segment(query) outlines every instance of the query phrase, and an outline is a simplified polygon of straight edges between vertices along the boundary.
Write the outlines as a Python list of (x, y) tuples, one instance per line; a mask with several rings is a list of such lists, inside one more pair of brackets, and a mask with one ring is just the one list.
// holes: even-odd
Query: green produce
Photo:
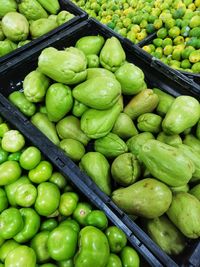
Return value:
[(80, 231), (79, 238), (79, 250), (74, 259), (75, 266), (78, 267), (90, 267), (94, 266), (99, 267), (105, 267), (108, 261), (110, 251), (109, 250), (109, 246), (108, 241), (104, 233), (102, 232), (98, 229), (92, 226), (86, 226)]
[(18, 244), (15, 240), (11, 239), (6, 241), (0, 246), (0, 258), (1, 262), (5, 262), (5, 260), (8, 254), (14, 249), (20, 246), (20, 244)]
[(72, 228), (72, 229), (78, 233), (80, 232), (80, 226), (77, 221), (76, 221), (72, 219), (68, 219), (63, 221), (58, 225), (61, 226), (65, 226), (63, 227), (68, 226)]
[(57, 22), (51, 19), (47, 18), (41, 18), (34, 21), (30, 24), (30, 32), (32, 39), (35, 39), (41, 36), (58, 27), (58, 26)]
[(144, 74), (140, 68), (131, 63), (126, 63), (119, 67), (118, 69), (115, 73), (115, 75), (117, 79), (120, 83), (122, 88), (122, 93), (125, 95), (133, 95), (137, 94), (141, 91), (147, 88), (146, 84), (144, 80)]
[(71, 227), (63, 226), (58, 226), (51, 232), (50, 233), (47, 241), (47, 245), (50, 256), (52, 258), (57, 261), (68, 260), (73, 257), (76, 251), (77, 242), (78, 240), (78, 236), (77, 232), (72, 229)]
[(39, 112), (35, 114), (31, 117), (31, 122), (45, 135), (51, 140), (54, 144), (59, 145), (59, 138), (58, 138), (55, 125), (48, 119), (47, 115), (43, 114)]
[(17, 4), (15, 0), (1, 0), (0, 3), (0, 18), (4, 18), (2, 17), (7, 14), (9, 12), (15, 12), (17, 9)]
[(168, 254), (176, 255), (181, 253), (184, 249), (186, 245), (186, 241), (184, 237), (165, 215), (161, 216), (162, 217), (151, 219), (153, 220), (147, 220), (145, 224), (147, 231), (148, 234), (162, 249), (164, 251)]
[(6, 40), (0, 41), (0, 56), (3, 56), (11, 52), (18, 47), (17, 46), (15, 43), (8, 39), (4, 39)]
[(96, 55), (88, 55), (86, 56), (87, 60), (87, 67), (90, 68), (98, 68), (100, 64), (99, 57)]
[(31, 170), (33, 169), (40, 163), (41, 159), (41, 153), (39, 149), (33, 146), (29, 146), (31, 147), (26, 148), (22, 153), (19, 160), (20, 165), (23, 169), (27, 170)]
[(31, 40), (26, 40), (24, 41), (20, 41), (17, 46), (17, 48), (19, 48), (31, 42)]
[(134, 123), (130, 117), (125, 113), (120, 113), (112, 129), (112, 131), (115, 135), (116, 134), (123, 139), (126, 139), (138, 134), (138, 131), (135, 126)]
[(64, 10), (60, 12), (59, 12), (57, 16), (57, 22), (59, 26), (65, 23), (74, 18), (74, 15), (69, 12), (65, 10)]
[(24, 207), (28, 207), (32, 206), (35, 202), (37, 195), (37, 191), (34, 185), (30, 184), (24, 184), (19, 186), (18, 186), (15, 193), (15, 200), (17, 205)]
[(139, 177), (141, 173), (141, 169), (139, 163), (134, 154), (130, 153), (124, 153), (115, 158), (113, 162), (112, 161), (111, 170), (112, 177), (119, 185), (124, 186), (128, 186), (134, 183)]
[(7, 132), (11, 129), (10, 128), (7, 123), (1, 123), (0, 126), (0, 137), (2, 138), (6, 132)]
[(113, 133), (108, 133), (108, 135), (107, 135), (96, 140), (95, 139), (94, 146), (94, 150), (97, 152), (99, 152), (108, 158), (114, 158), (128, 151), (128, 148), (125, 142), (117, 135)]
[(85, 153), (85, 149), (83, 144), (77, 140), (68, 138), (69, 139), (63, 139), (60, 143), (60, 148), (64, 150), (65, 154), (74, 161), (80, 161), (83, 156)]
[(143, 90), (131, 99), (129, 103), (125, 106), (124, 110), (124, 114), (125, 113), (130, 116), (133, 120), (137, 118), (139, 116), (144, 113), (151, 112), (157, 107), (159, 100), (158, 96), (150, 89), (147, 89)]
[(75, 99), (73, 104), (72, 113), (73, 115), (77, 117), (81, 117), (82, 115), (88, 108), (87, 106), (80, 102)]
[(51, 259), (50, 258), (49, 252), (47, 247), (47, 243), (49, 235), (49, 231), (41, 231), (35, 235), (31, 241), (30, 245), (31, 247), (34, 251), (36, 255), (37, 261), (38, 263), (42, 263), (47, 261)]
[(76, 42), (75, 47), (79, 49), (84, 52), (85, 55), (98, 55), (103, 46), (105, 41), (103, 37), (99, 35), (95, 36), (85, 36), (81, 38)]
[(30, 267), (35, 267), (36, 265), (36, 256), (33, 249), (27, 246), (23, 245), (24, 246), (20, 246), (12, 250), (8, 255), (5, 260), (5, 267), (18, 267), (18, 266), (22, 267), (26, 267), (27, 265)]
[(200, 140), (197, 139), (194, 135), (190, 134), (189, 134), (187, 135), (186, 135), (184, 140), (183, 141), (184, 144), (189, 146), (195, 151), (198, 153), (200, 153)]
[(0, 149), (0, 163), (2, 163), (6, 161), (7, 161), (9, 153), (1, 148)]
[(42, 184), (41, 182), (37, 188), (37, 191), (38, 193), (34, 207), (38, 214), (44, 216), (48, 216), (55, 212), (59, 205), (60, 197), (60, 193), (58, 188), (56, 185), (49, 182), (43, 182)]
[(107, 77), (115, 79), (115, 75), (110, 71), (106, 69), (102, 68), (90, 68), (88, 69), (87, 70), (87, 80), (93, 78), (100, 77), (105, 78), (103, 77)]
[(86, 225), (87, 223), (87, 216), (91, 213), (92, 209), (92, 207), (89, 203), (83, 202), (79, 202), (76, 207), (73, 213), (73, 218), (81, 225)]
[(73, 89), (72, 94), (75, 99), (88, 106), (89, 107), (102, 110), (110, 108), (117, 102), (121, 94), (121, 88), (120, 83), (115, 79), (111, 79), (113, 78), (105, 77), (102, 81), (102, 77), (98, 77), (94, 78), (91, 78), (80, 84)]
[(99, 210), (94, 210), (89, 213), (88, 214), (86, 217), (86, 224), (92, 226), (99, 228), (101, 230), (103, 230), (107, 228), (108, 226), (108, 220), (104, 212), (103, 212)]
[(45, 10), (46, 10), (51, 14), (57, 14), (60, 8), (60, 5), (58, 0), (49, 1), (45, 0), (37, 0)]
[(164, 132), (160, 132), (157, 137), (157, 140), (161, 142), (165, 143), (171, 146), (177, 146), (182, 144), (182, 140), (180, 136), (180, 135), (177, 134), (173, 135), (168, 135)]
[(84, 133), (90, 138), (96, 139), (105, 136), (110, 132), (113, 127), (115, 123), (117, 118), (122, 110), (121, 102), (120, 104), (118, 100), (118, 102), (110, 108), (106, 110), (103, 110), (89, 109), (85, 111), (81, 118), (81, 128)]
[(143, 132), (145, 133), (141, 133), (134, 136), (128, 139), (126, 143), (128, 147), (129, 151), (137, 157), (138, 157), (138, 156), (143, 145), (149, 140), (155, 139), (153, 135), (151, 134), (153, 133), (147, 132)]
[(114, 72), (125, 62), (126, 56), (124, 51), (119, 41), (116, 37), (112, 37), (107, 39), (100, 53), (100, 62), (102, 66), (106, 69), (110, 70), (110, 71)]
[(122, 267), (122, 263), (119, 257), (120, 256), (115, 255), (117, 254), (110, 253), (107, 265), (105, 266), (108, 267)]
[(33, 209), (29, 208), (23, 208), (19, 210), (21, 214), (24, 224), (23, 228), (14, 236), (14, 240), (18, 242), (19, 243), (24, 243), (28, 241), (32, 238), (33, 238), (39, 229), (40, 225), (40, 218), (39, 216)]
[(172, 194), (169, 188), (164, 184), (152, 178), (146, 178), (131, 185), (125, 188), (118, 189), (112, 192), (112, 199), (117, 206), (129, 214), (139, 216), (146, 218), (155, 218), (160, 216), (165, 213), (168, 209), (171, 203), (172, 199)]
[(111, 252), (115, 253), (119, 253), (126, 245), (127, 244), (127, 240), (126, 236), (123, 231), (115, 226), (111, 226), (106, 229), (105, 233), (108, 239), (109, 244)]
[(17, 12), (9, 12), (3, 17), (2, 22), (2, 28), (4, 33), (6, 37), (12, 41), (16, 42), (17, 41), (22, 41), (27, 39), (29, 32), (29, 25), (27, 20), (26, 17), (21, 14)]
[(196, 132), (196, 136), (199, 140), (200, 138), (200, 120), (197, 125)]
[(145, 113), (141, 115), (137, 118), (137, 127), (140, 131), (145, 132), (157, 133), (160, 132), (162, 119), (159, 115), (152, 113)]
[[(198, 199), (194, 196), (188, 193), (182, 192), (181, 193), (175, 194), (173, 197), (171, 205), (167, 212), (167, 214), (169, 218), (184, 235), (189, 238), (198, 238), (200, 235), (200, 227), (199, 222), (200, 218), (200, 203)], [(188, 213), (189, 215), (189, 221), (188, 218)]]
[(22, 0), (18, 5), (19, 12), (25, 16), (28, 20), (37, 20), (41, 18), (47, 18), (48, 16), (47, 12), (43, 8), (37, 0)]
[(2, 29), (2, 22), (0, 20), (0, 41), (3, 41), (5, 38), (5, 36)]
[[(181, 186), (187, 184), (192, 177), (195, 170), (195, 167), (192, 161), (186, 156), (177, 148), (168, 145), (156, 140), (148, 140), (142, 147), (139, 153), (139, 157), (141, 161), (142, 161), (153, 176), (170, 186)], [(182, 172), (184, 168), (184, 173)]]
[(23, 221), (22, 216), (19, 210), (15, 208), (11, 207), (2, 212), (0, 216), (0, 236), (4, 239), (10, 239), (14, 237), (18, 232), (22, 230), (24, 222), (23, 224)]
[(8, 206), (8, 201), (7, 196), (5, 192), (1, 187), (0, 190), (0, 212), (1, 212), (7, 208)]
[(51, 164), (47, 161), (40, 161), (40, 162), (35, 168), (30, 170), (28, 173), (28, 178), (29, 178), (31, 182), (38, 184), (46, 181), (49, 180), (52, 174), (53, 168)]
[(63, 118), (71, 109), (73, 104), (73, 101), (71, 89), (67, 86), (59, 83), (54, 83), (56, 84), (52, 84), (48, 89), (46, 93), (45, 100), (46, 107), (49, 120), (52, 121), (56, 122)]
[(43, 100), (50, 83), (49, 79), (43, 74), (39, 71), (37, 70), (35, 70), (31, 72), (25, 77), (23, 84), (24, 94), (28, 101), (38, 103), (36, 102), (40, 102)]
[(10, 205), (16, 207), (17, 205), (16, 198), (15, 200), (15, 195), (17, 191), (18, 187), (23, 186), (27, 184), (30, 184), (31, 183), (29, 179), (25, 176), (20, 177), (20, 174), (19, 176), (20, 178), (17, 179), (11, 183), (5, 186), (5, 191)]
[(110, 178), (110, 166), (108, 162), (104, 156), (101, 153), (97, 152), (87, 152), (82, 158), (80, 162), (80, 167), (86, 172), (88, 176), (90, 176), (93, 181), (97, 184), (102, 191), (108, 195), (112, 194), (111, 193)]
[(20, 177), (21, 173), (21, 169), (18, 163), (19, 162), (13, 161), (7, 161), (1, 164), (0, 165), (0, 186), (4, 186), (12, 183), (13, 182), (14, 182)]
[(86, 146), (89, 141), (89, 139), (85, 133), (81, 130), (80, 123), (79, 119), (74, 116), (71, 116), (71, 115), (64, 118), (57, 123), (56, 128), (58, 134), (61, 139), (74, 139), (84, 144)]
[(35, 104), (30, 102), (25, 96), (24, 93), (18, 91), (14, 91), (14, 92), (10, 94), (8, 98), (23, 114), (27, 116), (32, 116), (36, 112), (36, 108)]
[(67, 180), (66, 177), (64, 177), (61, 173), (57, 172), (53, 172), (52, 176), (50, 177), (49, 181), (55, 184), (60, 188), (58, 189), (63, 189), (65, 188), (67, 184)]
[(8, 161), (19, 161), (19, 159), (21, 155), (21, 151), (16, 152), (12, 153), (8, 156)]
[(86, 72), (87, 61), (86, 57), (82, 51), (76, 48), (72, 47), (67, 48), (65, 51), (59, 51), (53, 47), (49, 47), (49, 48), (44, 49), (40, 55), (38, 61), (38, 65), (39, 69), (41, 72), (57, 82), (63, 83), (66, 84), (76, 84), (81, 82), (85, 80), (86, 79), (87, 71)]
[(46, 221), (41, 222), (40, 230), (43, 231), (51, 231), (57, 227), (58, 225), (58, 223), (56, 219), (52, 218), (48, 219), (44, 220)]
[(190, 194), (194, 196), (200, 201), (200, 184), (198, 184), (192, 188), (189, 192)]
[(23, 135), (17, 130), (9, 130), (4, 134), (2, 139), (1, 141), (1, 145), (4, 150), (8, 152), (17, 152), (22, 149), (25, 144), (25, 141)]
[(200, 107), (199, 103), (194, 97), (188, 96), (180, 96), (175, 99), (173, 103), (170, 107), (163, 121), (162, 126), (164, 131), (168, 134), (178, 134), (191, 127), (195, 125), (198, 121), (200, 117)]
[(59, 213), (64, 216), (68, 216), (72, 215), (77, 206), (79, 198), (77, 194), (73, 192), (66, 192), (61, 195), (59, 206)]
[(123, 248), (120, 254), (121, 259), (122, 263), (123, 266), (132, 267), (139, 267), (140, 265), (140, 260), (138, 255), (136, 251), (132, 248), (128, 246), (127, 246)]
[(166, 114), (169, 109), (171, 105), (174, 101), (175, 98), (172, 96), (168, 94), (157, 88), (155, 88), (154, 87), (153, 92), (158, 95), (159, 101), (159, 103), (158, 103), (156, 111), (158, 112), (158, 114), (162, 116)]
[(187, 183), (186, 185), (180, 186), (176, 187), (178, 186), (172, 187), (170, 187), (170, 189), (172, 192), (172, 193), (187, 192), (189, 191), (189, 186)]

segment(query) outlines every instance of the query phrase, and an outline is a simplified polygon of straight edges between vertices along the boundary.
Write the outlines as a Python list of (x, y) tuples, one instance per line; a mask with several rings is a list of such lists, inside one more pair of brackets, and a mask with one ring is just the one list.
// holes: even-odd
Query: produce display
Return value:
[(58, 0), (22, 0), (18, 1), (14, 0), (0, 0), (0, 57), (5, 55), (39, 37), (45, 34), (54, 29), (73, 18), (75, 16), (66, 10), (60, 11), (60, 5)]
[(186, 246), (188, 239), (196, 239), (200, 237), (200, 202), (199, 187), (200, 175), (199, 171), (200, 161), (200, 106), (198, 100), (191, 96), (183, 95), (176, 98), (157, 88), (148, 89), (143, 71), (132, 63), (126, 62), (126, 54), (117, 37), (112, 37), (105, 40), (101, 35), (95, 36), (85, 36), (76, 41), (75, 47), (68, 47), (63, 50), (59, 50), (53, 47), (45, 48), (38, 57), (37, 69), (32, 71), (24, 77), (22, 90), (12, 92), (8, 98), (22, 113), (30, 118), (31, 122), (49, 138), (53, 143), (61, 148), (98, 186), (104, 193), (110, 196), (115, 203), (145, 229), (149, 235), (166, 253), (174, 255), (180, 254)]
[(65, 177), (54, 169), (52, 164), (45, 159), (38, 148), (27, 144), (23, 135), (17, 130), (12, 129), (10, 125), (1, 119), (0, 128), (1, 145), (0, 150), (0, 262), (0, 266), (11, 267), (33, 267), (37, 266), (50, 267), (58, 266), (63, 267), (91, 267), (95, 266), (100, 267), (120, 267), (124, 266), (139, 267), (140, 261), (139, 257), (136, 251), (128, 245), (126, 236), (122, 230), (110, 224), (104, 212), (99, 210), (95, 210), (93, 206), (82, 198), (73, 188)]

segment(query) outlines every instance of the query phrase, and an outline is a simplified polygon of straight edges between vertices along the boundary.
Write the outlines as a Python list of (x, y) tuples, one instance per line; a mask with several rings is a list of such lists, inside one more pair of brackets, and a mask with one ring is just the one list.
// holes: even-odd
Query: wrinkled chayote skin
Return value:
[(78, 48), (70, 47), (68, 48), (64, 51), (60, 51), (52, 47), (50, 47), (43, 50), (39, 57), (38, 62), (39, 69), (41, 72), (57, 82), (63, 83), (66, 84), (76, 84), (81, 82), (85, 80), (87, 75), (86, 67), (87, 65), (87, 61), (86, 57), (82, 51), (77, 49)]
[(105, 76), (102, 80), (102, 77), (95, 77), (97, 78), (92, 78), (80, 84), (74, 88), (72, 93), (74, 98), (79, 101), (88, 106), (89, 107), (96, 109), (100, 109), (101, 110), (110, 108), (116, 103), (119, 98), (121, 94), (121, 87), (119, 82), (115, 79), (110, 78)]
[(119, 185), (124, 186), (128, 186), (132, 184), (139, 178), (141, 171), (140, 165), (138, 161), (135, 156), (131, 153), (124, 153), (115, 158), (113, 162), (112, 161), (111, 170), (112, 177)]
[(147, 88), (146, 84), (144, 80), (144, 74), (142, 70), (133, 64), (131, 63), (124, 63), (115, 73), (115, 75), (117, 79), (120, 83), (122, 88), (122, 93), (125, 95), (134, 95)]
[(102, 66), (106, 69), (110, 70), (110, 71), (114, 72), (125, 62), (126, 56), (124, 51), (119, 40), (115, 37), (112, 37), (107, 39), (100, 53), (100, 62)]
[(18, 5), (19, 12), (25, 16), (29, 20), (37, 20), (41, 18), (47, 18), (48, 16), (47, 12), (45, 10), (40, 4), (37, 0), (21, 0), (19, 4)]
[(194, 196), (188, 193), (182, 192), (174, 195), (172, 201), (171, 205), (167, 212), (168, 217), (185, 236), (192, 239), (200, 237), (200, 201)]
[(184, 141), (183, 139), (183, 144), (190, 146), (192, 149), (198, 153), (200, 153), (200, 140), (195, 137), (195, 136), (191, 134), (187, 134), (189, 135), (186, 135)]
[(3, 17), (2, 22), (2, 28), (5, 35), (8, 38), (12, 41), (16, 42), (18, 41), (22, 41), (27, 39), (29, 32), (29, 24), (25, 16), (17, 12), (9, 12)]
[[(168, 145), (156, 140), (148, 140), (142, 147), (139, 153), (139, 159), (142, 161), (153, 176), (170, 186), (181, 186), (187, 184), (192, 177), (195, 170), (195, 167), (192, 161), (186, 156), (177, 148)], [(184, 168), (184, 173), (183, 171)]]
[(168, 209), (171, 203), (172, 199), (172, 194), (169, 188), (163, 183), (155, 179), (151, 178), (146, 178), (131, 185), (127, 187), (118, 189), (112, 192), (112, 199), (116, 205), (127, 213), (133, 215), (140, 216), (146, 218), (155, 218), (160, 216), (165, 213)]
[(164, 116), (166, 114), (170, 107), (173, 102), (174, 102), (175, 98), (172, 96), (168, 94), (157, 88), (155, 88), (154, 87), (153, 92), (158, 95), (159, 99), (159, 102), (157, 107), (156, 110), (159, 115)]
[(108, 158), (113, 158), (118, 156), (128, 151), (128, 148), (125, 142), (117, 135), (113, 133), (108, 133), (107, 135), (96, 140), (95, 139), (94, 146), (95, 151), (99, 152)]
[(162, 119), (159, 115), (152, 113), (145, 113), (141, 115), (140, 115), (137, 120), (137, 128), (141, 131), (147, 132), (156, 133), (160, 132)]
[(17, 9), (17, 4), (15, 0), (0, 0), (0, 19), (9, 12), (15, 12)]
[(59, 26), (70, 20), (75, 17), (74, 14), (71, 13), (66, 10), (62, 10), (62, 11), (58, 13), (57, 18), (57, 23)]
[(103, 37), (99, 35), (95, 36), (85, 36), (79, 39), (76, 43), (75, 47), (79, 49), (85, 53), (85, 55), (98, 55), (105, 41)]
[(8, 39), (4, 39), (6, 40), (0, 41), (0, 57), (5, 55), (11, 52), (17, 48), (17, 45), (15, 43)]
[(165, 143), (172, 146), (177, 146), (182, 144), (182, 140), (180, 136), (181, 135), (175, 134), (177, 135), (168, 135), (164, 132), (160, 132), (157, 137), (157, 140), (161, 142)]
[(189, 96), (178, 96), (174, 101), (170, 107), (162, 123), (162, 127), (164, 132), (168, 134), (179, 134), (185, 130), (195, 125), (198, 121), (200, 117), (200, 105), (198, 101), (193, 97)]
[(92, 78), (101, 77), (103, 81), (104, 77), (109, 77), (115, 79), (115, 75), (110, 71), (106, 69), (102, 68), (88, 68), (87, 71), (87, 80)]
[(200, 184), (198, 184), (192, 188), (189, 192), (189, 193), (193, 195), (200, 201)]
[(161, 217), (155, 218), (151, 220), (146, 220), (145, 224), (147, 231), (148, 234), (159, 246), (164, 251), (168, 254), (173, 255), (177, 255), (181, 253), (185, 247), (186, 246), (186, 242), (185, 238), (182, 234), (167, 217), (168, 216), (162, 215)]
[(81, 169), (85, 171), (97, 185), (102, 191), (108, 195), (112, 194), (111, 193), (110, 176), (110, 165), (107, 160), (101, 153), (97, 152), (87, 152), (82, 158), (80, 162), (80, 165)]
[(58, 27), (58, 26), (57, 22), (51, 19), (46, 18), (42, 18), (32, 22), (30, 26), (30, 33), (33, 39), (37, 38), (41, 36)]

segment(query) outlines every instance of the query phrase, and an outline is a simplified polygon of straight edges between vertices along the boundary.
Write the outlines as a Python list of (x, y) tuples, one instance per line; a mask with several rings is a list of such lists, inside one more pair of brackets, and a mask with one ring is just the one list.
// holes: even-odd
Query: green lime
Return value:
[(189, 36), (190, 28), (191, 27), (185, 26), (184, 27), (183, 26), (181, 30), (181, 34), (184, 38), (185, 37)]
[(186, 7), (194, 1), (192, 0), (185, 0), (183, 1), (186, 6)]
[(136, 32), (134, 33), (140, 32), (140, 26), (135, 24), (133, 26), (132, 24), (131, 31)]
[(175, 27), (176, 26), (180, 28), (182, 27), (182, 20), (180, 19), (176, 19), (175, 23)]
[(131, 26), (132, 22), (130, 18), (125, 18), (123, 21), (124, 28), (125, 26), (127, 28), (130, 24)]
[(153, 24), (149, 23), (150, 24), (147, 24), (146, 28), (146, 32), (149, 34), (153, 33), (155, 30), (155, 28)]
[(181, 64), (179, 61), (175, 60), (171, 60), (169, 63), (170, 66), (174, 68), (180, 68), (180, 64)]
[(151, 13), (148, 17), (148, 22), (150, 23), (154, 23), (155, 20), (159, 18), (158, 17), (154, 15), (151, 15)]
[(179, 49), (175, 48), (172, 53), (172, 59), (175, 60), (180, 61), (181, 59), (181, 51)]
[(162, 19), (158, 18), (160, 19), (156, 19), (154, 22), (154, 25), (155, 29), (160, 29), (161, 28), (163, 24)]
[(184, 37), (182, 36), (178, 36), (176, 37), (175, 37), (173, 41), (174, 45), (177, 45), (185, 43), (184, 42)]
[(114, 29), (115, 27), (115, 23), (113, 22), (108, 22), (107, 25), (109, 28)]
[(175, 20), (172, 18), (171, 18), (165, 22), (165, 25), (166, 29), (169, 29), (175, 26)]
[(152, 53), (150, 52), (152, 52), (150, 47), (148, 46), (150, 45), (146, 45), (142, 47), (143, 50), (150, 54)]
[(166, 38), (168, 33), (166, 28), (160, 28), (157, 32), (157, 37), (162, 39)]
[(154, 44), (150, 44), (147, 46), (149, 46), (152, 52), (154, 52), (156, 48), (155, 48)]
[(191, 46), (189, 46), (185, 48), (181, 53), (181, 57), (184, 59), (189, 59), (189, 57), (192, 51), (195, 51), (195, 48)]
[(148, 24), (147, 20), (145, 20), (143, 19), (140, 24), (140, 28), (144, 28), (142, 29), (146, 28), (146, 27)]
[(153, 40), (153, 44), (157, 47), (161, 47), (163, 42), (164, 41), (160, 38), (156, 38)]
[(168, 33), (170, 37), (174, 38), (180, 35), (180, 29), (176, 26), (172, 27), (171, 29), (169, 29)]
[(184, 59), (181, 63), (181, 67), (184, 69), (186, 69), (191, 68), (191, 64), (189, 60), (188, 59)]
[(147, 33), (145, 29), (142, 29), (142, 31), (138, 33), (136, 33), (136, 38), (139, 42), (140, 41), (147, 37)]
[[(189, 33), (190, 38), (191, 37), (195, 37), (200, 38), (200, 27), (195, 27), (191, 29)], [(200, 20), (200, 17), (199, 18)]]
[(198, 63), (193, 64), (192, 69), (193, 72), (196, 73), (200, 73), (200, 62), (196, 62)]
[(164, 39), (162, 45), (163, 48), (168, 45), (172, 45), (173, 43), (172, 39), (168, 37)]
[(198, 44), (199, 41), (197, 37), (193, 37), (189, 39), (186, 43), (187, 46), (194, 46), (192, 47), (197, 48)]
[(200, 25), (200, 16), (198, 15), (196, 15), (192, 17), (190, 21), (189, 26), (192, 28), (199, 27)]
[(134, 43), (135, 43), (136, 37), (136, 33), (132, 31), (129, 31), (127, 34), (127, 38), (133, 42)]
[(164, 57), (163, 56), (160, 60), (164, 63), (168, 65), (168, 58)]
[(200, 61), (200, 50), (194, 50), (196, 51), (192, 51), (189, 56), (189, 61), (192, 63), (196, 63)]
[(171, 55), (173, 51), (173, 46), (171, 45), (166, 45), (164, 48), (163, 53), (164, 51), (164, 55), (169, 56), (167, 55)]

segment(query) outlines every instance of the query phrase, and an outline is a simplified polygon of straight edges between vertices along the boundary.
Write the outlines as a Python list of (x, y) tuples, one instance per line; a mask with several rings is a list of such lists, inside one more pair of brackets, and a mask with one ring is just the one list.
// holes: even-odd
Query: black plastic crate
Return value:
[(10, 104), (6, 99), (4, 102), (4, 97), (0, 96), (0, 116), (4, 118), (13, 128), (19, 130), (24, 136), (29, 143), (39, 148), (45, 158), (51, 161), (56, 170), (63, 174), (70, 181), (72, 185), (81, 195), (87, 201), (91, 203), (96, 207), (104, 211), (109, 220), (109, 225), (114, 225), (118, 227), (123, 230), (127, 237), (128, 241), (127, 245), (132, 246), (138, 252), (141, 262), (141, 266), (146, 267), (161, 267), (163, 266), (158, 260), (147, 248), (144, 244), (140, 242), (138, 238), (132, 234), (132, 232), (121, 220), (98, 195), (94, 192), (92, 187), (90, 187), (83, 182), (78, 172), (74, 171), (75, 165), (72, 161), (67, 158), (63, 152), (50, 142), (48, 138), (47, 138), (30, 123), (16, 110)]
[(53, 35), (56, 34), (64, 29), (66, 29), (76, 24), (85, 19), (87, 19), (88, 16), (87, 13), (71, 2), (67, 0), (59, 0), (60, 6), (61, 6), (61, 10), (66, 10), (75, 15), (75, 17), (70, 20), (62, 25), (51, 31), (47, 33), (40, 37), (33, 40), (29, 43), (21, 47), (16, 49), (10, 53), (0, 57), (0, 65), (10, 66), (10, 60), (15, 57), (20, 57), (21, 53), (25, 52), (28, 49), (30, 49), (35, 45), (41, 42), (46, 42), (44, 41)]
[[(152, 56), (143, 50), (142, 47), (151, 43), (156, 37), (156, 32), (155, 34), (148, 36), (150, 37), (145, 39), (136, 45), (140, 46), (139, 47), (140, 50), (140, 47), (142, 51), (145, 58), (148, 54), (150, 56), (152, 61), (156, 62), (157, 61), (160, 63), (162, 63), (161, 66), (162, 67), (164, 72), (170, 72), (171, 70), (175, 71), (175, 70), (171, 68), (171, 67), (166, 64), (165, 64), (158, 59)], [(180, 70), (178, 71), (178, 70), (175, 72), (178, 72), (186, 76), (188, 78), (192, 80), (199, 85), (200, 85), (200, 74), (197, 74), (184, 71)]]
[[(89, 19), (88, 21), (82, 22), (74, 27), (60, 33), (55, 37), (50, 38), (46, 43), (42, 43), (26, 53), (22, 54), (20, 60), (12, 60), (12, 65), (8, 68), (0, 68), (1, 80), (1, 92), (6, 98), (13, 91), (22, 89), (22, 82), (25, 76), (31, 71), (37, 67), (37, 59), (42, 50), (43, 49), (48, 46), (53, 46), (59, 49), (72, 45), (81, 37), (87, 35), (95, 35), (99, 34), (107, 38), (111, 37), (115, 34), (93, 19)], [(200, 266), (200, 250), (199, 239), (190, 243), (182, 255), (178, 258), (171, 258), (158, 247), (138, 225), (134, 222), (121, 210), (112, 202), (110, 198), (101, 191), (88, 176), (83, 173), (75, 164), (62, 153), (63, 157), (56, 157), (57, 153), (61, 153), (59, 149), (54, 146), (50, 141), (48, 141), (49, 147), (54, 147), (54, 161), (64, 168), (72, 170), (71, 175), (71, 179), (73, 180), (75, 176), (81, 177), (81, 179), (104, 202), (121, 220), (131, 231), (160, 261), (163, 265), (171, 267), (175, 266), (196, 267)], [(150, 87), (158, 87), (175, 96), (183, 94), (191, 95), (200, 100), (199, 90), (195, 83), (181, 75), (176, 76), (176, 72), (170, 73), (164, 73), (159, 69), (157, 64), (152, 64), (151, 60), (144, 57), (140, 50), (135, 46), (131, 46), (124, 38), (117, 36), (120, 40), (126, 52), (127, 60), (134, 63), (144, 71), (146, 78), (146, 80)], [(2, 96), (0, 99), (0, 103), (7, 106), (14, 111), (13, 115), (19, 120), (21, 120), (26, 127), (33, 129), (34, 127), (30, 124), (28, 119), (23, 116), (19, 111), (11, 105), (9, 105), (7, 100)], [(37, 138), (46, 138), (37, 130), (35, 130), (35, 135), (40, 136)]]

